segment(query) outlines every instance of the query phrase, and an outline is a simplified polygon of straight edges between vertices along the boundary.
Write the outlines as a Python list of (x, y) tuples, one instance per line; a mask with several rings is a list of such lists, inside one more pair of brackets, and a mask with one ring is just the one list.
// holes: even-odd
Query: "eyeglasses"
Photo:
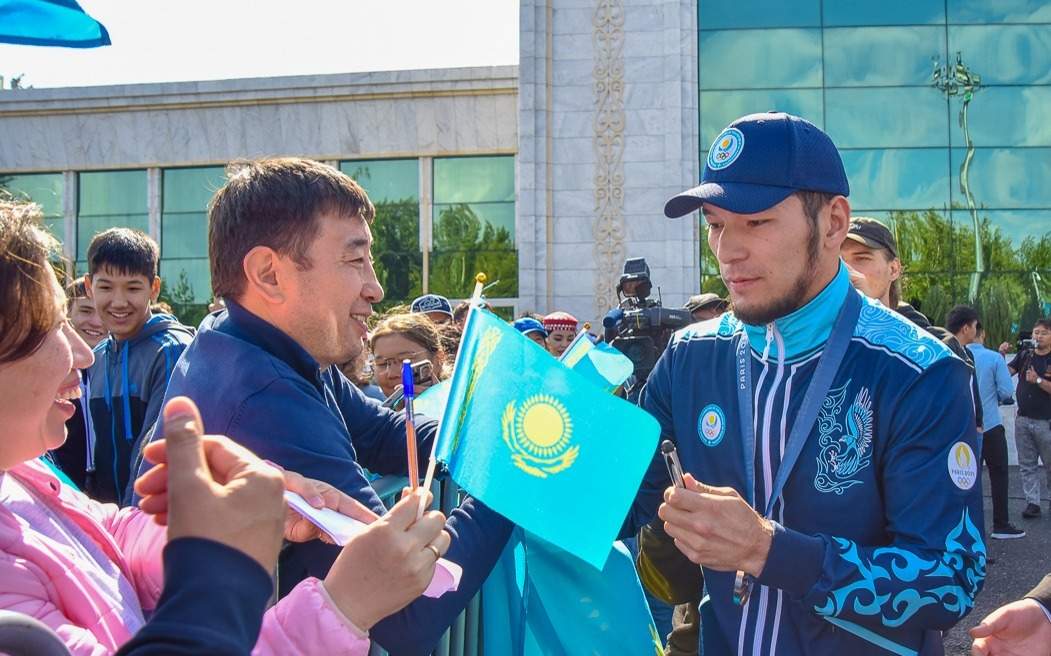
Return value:
[(390, 367), (395, 366), (400, 367), (403, 360), (407, 359), (412, 360), (415, 356), (423, 354), (428, 354), (429, 352), (425, 350), (420, 350), (414, 352), (404, 353), (400, 354), (394, 358), (386, 359), (374, 359), (372, 362), (373, 367), (377, 373), (386, 373)]

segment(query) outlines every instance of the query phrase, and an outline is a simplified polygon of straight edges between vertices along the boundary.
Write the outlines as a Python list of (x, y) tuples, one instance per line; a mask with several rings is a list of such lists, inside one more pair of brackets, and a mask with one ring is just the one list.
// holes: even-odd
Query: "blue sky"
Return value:
[(0, 44), (0, 74), (6, 78), (25, 73), (25, 83), (38, 87), (76, 86), (407, 69), (518, 64), (518, 2), (514, 0), (206, 0), (79, 0), (82, 7), (107, 27), (114, 45), (95, 49), (46, 48)]

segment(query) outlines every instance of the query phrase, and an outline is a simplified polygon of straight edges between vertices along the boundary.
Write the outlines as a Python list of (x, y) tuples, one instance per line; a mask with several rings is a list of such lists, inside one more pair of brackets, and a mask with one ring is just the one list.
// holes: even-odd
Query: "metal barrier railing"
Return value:
[[(482, 632), (480, 592), (471, 601), (442, 638), (434, 652), (433, 656), (480, 656), (482, 652), (481, 643)], [(451, 479), (435, 480), (431, 489), (440, 511), (447, 515), (462, 502), (462, 491)], [(407, 478), (398, 476), (385, 476), (371, 482), (373, 487), (385, 505), (389, 508), (395, 503), (402, 490), (408, 483)], [(388, 656), (388, 653), (374, 643), (369, 653), (372, 656)]]

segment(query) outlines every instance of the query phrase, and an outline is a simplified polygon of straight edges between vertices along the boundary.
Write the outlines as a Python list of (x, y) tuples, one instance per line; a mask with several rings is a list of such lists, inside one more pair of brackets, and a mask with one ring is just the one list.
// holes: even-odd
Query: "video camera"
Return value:
[(1026, 351), (1031, 351), (1036, 349), (1037, 345), (1036, 341), (1032, 337), (1031, 331), (1023, 331), (1018, 334), (1018, 339), (1016, 343), (1016, 348), (1019, 353)]
[(658, 300), (651, 299), (652, 284), (649, 268), (644, 258), (627, 258), (617, 286), (619, 306), (604, 319), (605, 334), (609, 343), (627, 356), (634, 365), (634, 374), (636, 385), (645, 382), (673, 332), (692, 323), (691, 313), (681, 309), (670, 309), (662, 306), (658, 291)]

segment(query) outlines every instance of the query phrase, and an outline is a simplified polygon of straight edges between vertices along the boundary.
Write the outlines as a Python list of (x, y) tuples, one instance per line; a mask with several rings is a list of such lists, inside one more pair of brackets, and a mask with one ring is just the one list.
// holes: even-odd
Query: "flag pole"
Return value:
[[(488, 277), (483, 273), (479, 272), (475, 278), (475, 285), (472, 296), (469, 301), (470, 308), (464, 326), (464, 333), (466, 333), (472, 314), (482, 305), (482, 294)], [(438, 440), (436, 435), (432, 443), (428, 464), (423, 485), (424, 490), (429, 490), (433, 484), (433, 480), (436, 467), (436, 451)], [(417, 519), (421, 518), (426, 508), (422, 496), (418, 508)], [(454, 363), (454, 369), (460, 364), (458, 361)], [(457, 355), (457, 360), (460, 360), (460, 351)]]

